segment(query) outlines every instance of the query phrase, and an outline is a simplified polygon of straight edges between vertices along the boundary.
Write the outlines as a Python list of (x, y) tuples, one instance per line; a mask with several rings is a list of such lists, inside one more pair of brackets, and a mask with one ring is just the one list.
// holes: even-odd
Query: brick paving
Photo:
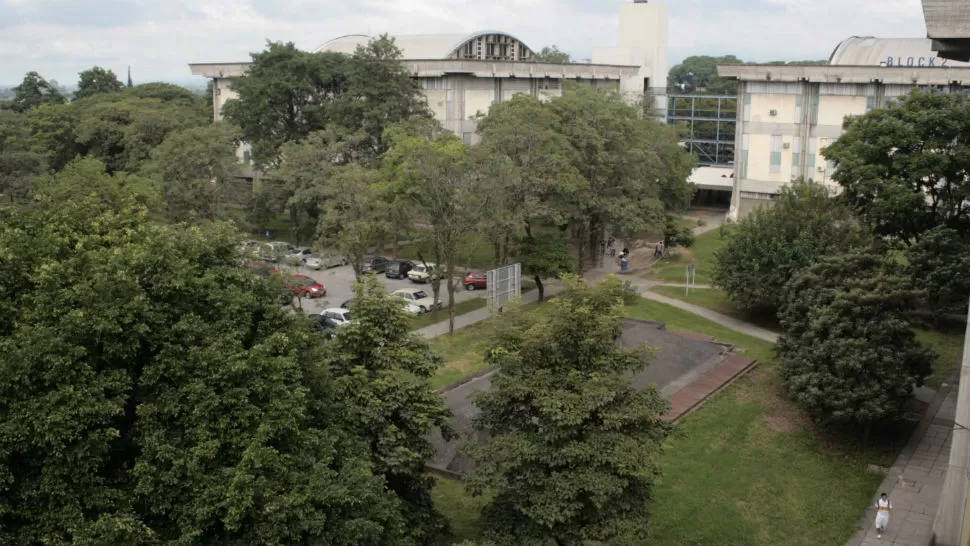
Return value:
[(714, 394), (757, 365), (755, 360), (738, 355), (731, 355), (719, 362), (712, 368), (689, 384), (669, 397), (671, 408), (663, 417), (668, 420), (676, 422), (699, 407)]

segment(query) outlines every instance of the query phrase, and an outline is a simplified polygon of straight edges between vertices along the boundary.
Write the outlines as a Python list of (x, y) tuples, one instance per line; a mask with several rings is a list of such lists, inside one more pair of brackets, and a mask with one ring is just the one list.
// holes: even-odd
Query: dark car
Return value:
[(485, 271), (473, 271), (466, 274), (462, 281), (462, 283), (467, 291), (472, 291), (478, 289), (487, 289), (487, 276)]
[(340, 307), (344, 309), (349, 309), (352, 303), (353, 299), (348, 299), (341, 304)]
[(363, 263), (363, 267), (362, 268), (364, 273), (377, 273), (385, 271), (389, 260), (383, 257), (366, 257)]
[(336, 334), (338, 325), (331, 319), (324, 315), (318, 315), (316, 318), (315, 327), (316, 331), (324, 335), (328, 339), (332, 339)]
[(412, 262), (405, 260), (394, 260), (387, 263), (385, 271), (385, 276), (388, 278), (402, 279), (407, 278), (408, 272), (415, 266)]

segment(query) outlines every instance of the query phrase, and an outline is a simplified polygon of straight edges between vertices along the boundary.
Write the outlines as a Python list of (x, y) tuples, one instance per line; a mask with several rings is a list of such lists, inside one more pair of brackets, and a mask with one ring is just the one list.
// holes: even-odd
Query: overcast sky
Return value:
[[(295, 42), (301, 49), (312, 50), (333, 37), (353, 33), (396, 34), (468, 32), (482, 29), (501, 30), (517, 36), (535, 50), (554, 43), (578, 59), (588, 58), (593, 47), (615, 45), (618, 23), (618, 5), (628, 0), (327, 0), (0, 0), (0, 84), (17, 84), (29, 69), (67, 85), (75, 82), (79, 71), (97, 65), (114, 70), (123, 80), (127, 65), (131, 65), (135, 83), (153, 80), (192, 81), (187, 62), (247, 61), (249, 53), (263, 48), (266, 40)], [(847, 36), (916, 37), (926, 36), (920, 0), (668, 0), (671, 7), (669, 61), (671, 66), (691, 54), (733, 54), (750, 61), (826, 59), (838, 42)]]

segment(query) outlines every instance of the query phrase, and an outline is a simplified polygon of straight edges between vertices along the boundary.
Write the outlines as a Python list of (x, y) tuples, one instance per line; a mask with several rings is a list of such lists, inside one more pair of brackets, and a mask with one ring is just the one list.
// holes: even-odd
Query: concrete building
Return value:
[(927, 35), (932, 41), (932, 49), (941, 57), (954, 60), (965, 61), (970, 61), (970, 4), (964, 0), (922, 0), (925, 21), (927, 29)]
[[(414, 77), (419, 80), (432, 112), (445, 128), (461, 136), (466, 143), (476, 143), (477, 116), (486, 114), (492, 104), (508, 100), (519, 92), (542, 98), (561, 96), (564, 81), (573, 81), (581, 84), (616, 88), (633, 99), (652, 87), (666, 87), (667, 63), (668, 9), (666, 5), (638, 0), (621, 6), (618, 45), (594, 49), (592, 61), (583, 63), (555, 64), (536, 62), (534, 50), (517, 37), (501, 31), (486, 31), (463, 34), (395, 36), (396, 45), (402, 50), (403, 62)], [(245, 62), (189, 64), (192, 74), (209, 78), (213, 81), (214, 120), (220, 120), (222, 105), (237, 96), (232, 87), (233, 80), (246, 74), (249, 64)], [(358, 45), (366, 44), (373, 37), (359, 34), (343, 36), (329, 41), (316, 50), (352, 54)], [(240, 159), (247, 159), (248, 149), (241, 148)], [(659, 102), (655, 107), (661, 112), (666, 106)]]
[(835, 166), (824, 158), (823, 149), (843, 133), (843, 119), (881, 107), (916, 88), (962, 89), (964, 85), (970, 86), (970, 63), (959, 62), (935, 56), (930, 39), (881, 39), (870, 37), (854, 37), (841, 42), (835, 49), (827, 65), (794, 66), (772, 65), (722, 65), (718, 67), (719, 75), (739, 79), (734, 183), (729, 218), (737, 219), (772, 200), (787, 183), (800, 179), (828, 185), (836, 192), (837, 187), (831, 179)]

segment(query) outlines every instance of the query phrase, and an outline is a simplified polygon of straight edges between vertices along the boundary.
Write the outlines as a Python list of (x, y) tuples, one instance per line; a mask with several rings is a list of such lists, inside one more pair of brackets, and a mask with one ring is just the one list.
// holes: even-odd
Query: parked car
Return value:
[(334, 321), (324, 314), (317, 315), (317, 319), (314, 326), (315, 326), (316, 331), (324, 335), (327, 339), (331, 339), (335, 336), (338, 326)]
[(313, 253), (313, 250), (308, 247), (297, 247), (290, 251), (290, 255), (298, 258), (302, 261), (305, 261), (307, 257)]
[(346, 258), (331, 254), (325, 253), (313, 253), (306, 257), (304, 262), (307, 267), (315, 270), (326, 269), (343, 265), (347, 265), (348, 261)]
[(259, 258), (266, 261), (279, 262), (290, 254), (294, 249), (294, 247), (288, 243), (282, 242), (271, 242), (267, 243), (262, 243), (259, 248), (257, 253)]
[(389, 260), (384, 257), (365, 257), (363, 264), (363, 272), (368, 273), (379, 273), (385, 271)]
[(473, 271), (466, 274), (462, 281), (462, 283), (467, 291), (472, 291), (478, 289), (483, 289), (487, 288), (487, 276), (485, 271)]
[(388, 278), (402, 279), (407, 278), (408, 273), (413, 269), (414, 263), (407, 260), (394, 260), (387, 263), (385, 271), (385, 276)]
[(417, 307), (423, 313), (431, 311), (440, 307), (440, 303), (436, 303), (433, 298), (421, 289), (411, 288), (404, 288), (391, 293), (393, 297), (400, 298)]
[(305, 275), (294, 275), (285, 280), (285, 282), (295, 296), (300, 296), (310, 298), (316, 298), (326, 296), (326, 289), (324, 285)]
[(348, 309), (340, 308), (331, 308), (323, 311), (319, 314), (325, 316), (339, 326), (345, 326), (350, 324), (351, 320), (351, 313)]
[(421, 263), (415, 265), (413, 269), (407, 275), (412, 282), (419, 283), (428, 283), (436, 275), (437, 269), (437, 265), (432, 263), (424, 264), (419, 264)]
[(343, 302), (340, 307), (343, 309), (349, 309), (353, 300), (352, 298)]

